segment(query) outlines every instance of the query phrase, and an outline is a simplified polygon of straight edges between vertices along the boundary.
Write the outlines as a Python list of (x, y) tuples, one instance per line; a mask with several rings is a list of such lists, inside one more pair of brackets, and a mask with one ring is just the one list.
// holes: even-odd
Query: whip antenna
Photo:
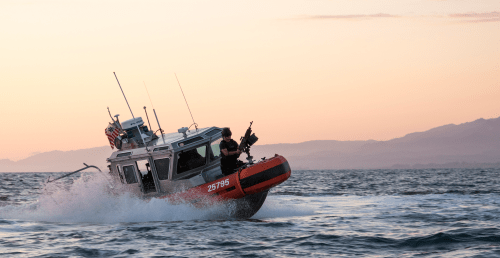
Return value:
[(190, 114), (193, 122), (193, 126), (194, 124), (197, 132), (198, 131), (197, 124), (195, 122), (190, 109), (187, 101), (183, 92), (182, 88), (178, 79), (176, 73), (174, 73), (177, 80), (178, 84), (180, 88), (184, 98)]
[(116, 79), (123, 95), (129, 109), (131, 113), (133, 118), (135, 119), (135, 118), (129, 104), (127, 99), (120, 84), (115, 72), (113, 72)]
[[(113, 72), (116, 79), (120, 88), (125, 99), (131, 113), (134, 120), (135, 120), (135, 118), (128, 102), (126, 97), (120, 84), (115, 72)], [(143, 142), (146, 147), (146, 151), (147, 150), (147, 146), (144, 139), (142, 134), (138, 125), (136, 125), (136, 126)]]
[[(157, 121), (162, 138), (164, 145), (165, 143), (164, 137), (163, 133), (163, 130), (162, 130), (158, 119), (156, 114), (154, 106), (150, 97), (150, 95), (146, 85), (144, 81), (143, 82), (145, 87), (149, 98), (150, 100), (151, 105), (152, 105), (155, 117)], [(149, 117), (148, 119), (148, 124), (149, 122)], [(143, 108), (146, 110), (146, 107)]]
[(149, 118), (147, 113), (146, 106), (144, 106), (145, 113), (148, 121), (148, 124), (151, 130), (153, 130), (150, 124)]

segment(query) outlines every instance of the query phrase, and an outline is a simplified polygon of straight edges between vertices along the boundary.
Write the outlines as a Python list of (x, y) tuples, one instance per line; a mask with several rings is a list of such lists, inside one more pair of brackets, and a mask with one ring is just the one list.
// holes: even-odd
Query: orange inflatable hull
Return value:
[(214, 202), (234, 199), (238, 199), (264, 192), (266, 196), (269, 189), (287, 180), (291, 174), (291, 170), (287, 160), (283, 156), (277, 155), (276, 156), (254, 164), (245, 168), (239, 170), (239, 171), (211, 182), (190, 189), (184, 192), (166, 196), (170, 200), (174, 202), (179, 201), (186, 201), (203, 206)]

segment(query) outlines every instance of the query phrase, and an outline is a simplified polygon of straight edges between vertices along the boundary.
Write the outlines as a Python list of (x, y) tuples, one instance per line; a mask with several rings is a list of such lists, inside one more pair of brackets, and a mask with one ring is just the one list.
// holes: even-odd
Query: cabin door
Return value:
[(158, 179), (157, 184), (157, 190), (159, 190), (159, 192), (169, 192), (170, 187), (171, 189), (170, 182), (172, 181), (168, 180), (171, 178), (170, 171), (171, 173), (171, 155), (156, 155), (158, 156), (154, 156), (153, 165), (153, 174), (156, 174)]
[(138, 174), (142, 183), (143, 192), (146, 194), (149, 193), (157, 192), (157, 189), (155, 185), (155, 181), (153, 175), (149, 159), (145, 159), (141, 160), (137, 160), (136, 162)]
[(127, 188), (132, 192), (137, 194), (140, 195), (142, 191), (142, 188), (139, 183), (137, 173), (135, 162), (127, 162), (116, 166), (120, 174), (121, 173), (123, 172), (123, 183), (125, 183), (126, 188)]

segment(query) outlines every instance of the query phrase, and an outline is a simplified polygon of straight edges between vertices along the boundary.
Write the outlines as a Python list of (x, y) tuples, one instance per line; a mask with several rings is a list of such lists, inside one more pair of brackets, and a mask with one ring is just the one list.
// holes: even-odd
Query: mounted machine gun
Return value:
[(243, 152), (245, 152), (247, 155), (248, 164), (253, 164), (253, 156), (250, 155), (250, 148), (256, 141), (257, 143), (258, 137), (254, 134), (252, 134), (252, 130), (251, 127), (253, 122), (252, 120), (249, 127), (246, 131), (244, 136), (240, 139), (239, 149)]

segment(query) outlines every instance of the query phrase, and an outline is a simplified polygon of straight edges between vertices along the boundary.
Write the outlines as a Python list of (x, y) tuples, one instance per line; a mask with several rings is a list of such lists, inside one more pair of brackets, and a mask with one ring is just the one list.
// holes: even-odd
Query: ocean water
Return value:
[(47, 178), (62, 175), (58, 173), (0, 173), (0, 256), (9, 257), (392, 257), (500, 257), (500, 169), (426, 169), (422, 170), (343, 170), (293, 171), (290, 180), (272, 189), (262, 209), (252, 219), (238, 220), (229, 218), (227, 210), (231, 208), (231, 204), (222, 204), (200, 209), (184, 204), (173, 205), (162, 199), (143, 200), (120, 192), (118, 185), (111, 189), (107, 180), (99, 173), (86, 173), (50, 184), (45, 184)]

